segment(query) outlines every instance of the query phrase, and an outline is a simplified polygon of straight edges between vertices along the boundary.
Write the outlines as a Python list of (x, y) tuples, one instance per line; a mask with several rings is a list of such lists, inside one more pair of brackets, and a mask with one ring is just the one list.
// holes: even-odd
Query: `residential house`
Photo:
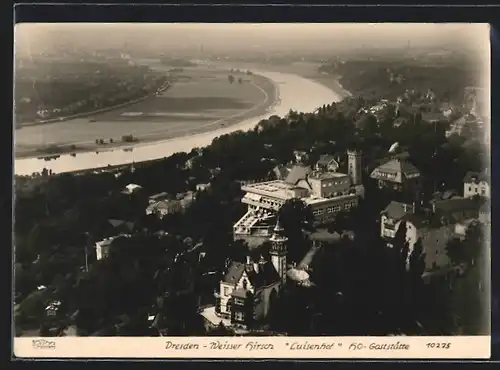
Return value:
[(463, 180), (464, 191), (463, 192), (465, 198), (469, 198), (479, 196), (486, 198), (490, 198), (490, 178), (487, 171), (481, 173), (469, 171), (466, 175)]
[(283, 233), (283, 229), (278, 221), (272, 235), (269, 239), (271, 243), (270, 256), (270, 262), (262, 256), (257, 262), (248, 257), (246, 263), (236, 262), (231, 263), (226, 274), (220, 283), (220, 290), (216, 295), (217, 300), (216, 311), (220, 317), (230, 320), (232, 326), (247, 326), (251, 323), (258, 323), (266, 320), (272, 308), (275, 304), (286, 282), (287, 274), (287, 239)]
[(56, 317), (60, 309), (62, 303), (59, 301), (54, 301), (50, 303), (45, 309), (46, 316), (51, 317)]
[(401, 223), (402, 222), (407, 222), (416, 226), (419, 227), (426, 224), (425, 219), (421, 217), (420, 213), (417, 213), (418, 210), (416, 204), (409, 204), (393, 201), (391, 201), (384, 210), (381, 211), (381, 220), (380, 225), (381, 229), (380, 233), (381, 237), (387, 240), (389, 245), (391, 240), (395, 237)]
[(474, 199), (458, 197), (452, 197), (454, 198), (443, 200), (435, 200), (431, 201), (432, 213), (435, 217), (434, 218), (441, 224), (449, 225), (469, 219), (477, 219), (479, 216), (480, 203)]
[(482, 119), (475, 116), (471, 114), (467, 114), (457, 119), (451, 123), (449, 129), (445, 133), (445, 137), (449, 137), (454, 134), (461, 136), (464, 135), (465, 137), (466, 127), (468, 132), (475, 132), (479, 129), (483, 127), (484, 123)]
[(421, 185), (421, 175), (419, 170), (411, 163), (408, 160), (397, 157), (392, 159), (377, 167), (370, 173), (370, 178), (377, 180), (379, 188), (388, 188), (402, 192), (413, 192), (419, 189)]
[(392, 241), (402, 224), (406, 229), (405, 235), (409, 245), (410, 254), (417, 240), (421, 240), (425, 255), (426, 269), (431, 270), (440, 267), (447, 266), (450, 262), (446, 250), (447, 243), (453, 238), (465, 233), (464, 229), (474, 220), (478, 218), (478, 203), (470, 199), (457, 198), (433, 201), (430, 208), (424, 208), (420, 205), (403, 203), (392, 201), (381, 213), (381, 237), (387, 241), (388, 246), (392, 246)]
[(189, 207), (195, 199), (195, 192), (189, 191), (187, 192), (182, 194), (178, 194), (177, 198), (180, 202), (182, 209), (185, 209)]
[[(260, 321), (266, 318), (269, 313), (271, 306), (273, 300), (277, 298), (280, 290), (281, 279), (274, 267), (271, 263), (261, 258), (258, 262), (253, 262), (248, 258), (247, 263), (233, 262), (229, 268), (220, 285), (219, 303), (218, 301), (220, 315), (230, 319), (232, 324), (237, 324), (245, 326), (249, 320), (256, 321)], [(247, 308), (249, 305), (253, 306), (251, 313), (254, 317), (248, 318), (249, 313)]]
[(182, 205), (180, 201), (176, 200), (162, 200), (154, 203), (149, 204), (145, 211), (147, 215), (156, 214), (159, 218), (163, 218), (165, 215), (174, 213), (182, 211)]
[(100, 260), (106, 258), (109, 254), (112, 243), (116, 240), (123, 237), (128, 237), (130, 236), (126, 234), (122, 234), (112, 237), (106, 238), (100, 241), (95, 243), (95, 247), (97, 260)]
[(338, 162), (333, 156), (329, 155), (321, 155), (319, 159), (316, 163), (316, 170), (320, 171), (324, 171), (335, 172), (339, 169), (339, 164)]

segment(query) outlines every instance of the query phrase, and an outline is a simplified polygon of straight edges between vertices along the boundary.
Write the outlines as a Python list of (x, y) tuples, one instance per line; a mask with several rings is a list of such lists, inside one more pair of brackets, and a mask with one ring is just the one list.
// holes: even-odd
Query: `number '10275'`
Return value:
[(428, 348), (443, 349), (448, 349), (451, 347), (451, 343), (447, 342), (442, 343), (434, 342), (430, 342), (426, 344), (427, 349)]

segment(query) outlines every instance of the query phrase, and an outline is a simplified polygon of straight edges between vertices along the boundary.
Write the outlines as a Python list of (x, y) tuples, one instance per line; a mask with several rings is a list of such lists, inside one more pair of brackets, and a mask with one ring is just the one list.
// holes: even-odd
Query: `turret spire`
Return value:
[(279, 216), (277, 218), (277, 222), (273, 231), (277, 234), (281, 234), (284, 230), (281, 224)]

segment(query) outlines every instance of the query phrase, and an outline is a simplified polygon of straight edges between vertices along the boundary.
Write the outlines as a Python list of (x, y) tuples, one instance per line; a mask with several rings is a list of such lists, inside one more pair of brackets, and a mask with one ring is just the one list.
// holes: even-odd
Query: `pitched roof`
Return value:
[(446, 200), (458, 195), (458, 191), (454, 190), (447, 190), (442, 194), (441, 199)]
[(132, 231), (135, 225), (133, 222), (123, 220), (113, 219), (109, 219), (108, 222), (115, 228), (123, 226), (129, 230), (130, 231)]
[(149, 199), (154, 200), (160, 199), (168, 197), (168, 193), (164, 192), (160, 192), (162, 193), (155, 194), (150, 196)]
[[(404, 177), (408, 177), (409, 175), (413, 175), (420, 176), (420, 172), (413, 164), (406, 160), (402, 158), (394, 158), (383, 164), (379, 166), (371, 173), (370, 177), (375, 178), (383, 178), (379, 175), (379, 171), (385, 173), (390, 173), (398, 176), (393, 180), (397, 182), (402, 181)], [(382, 179), (387, 180), (386, 177)]]
[(285, 180), (285, 182), (286, 182), (292, 185), (296, 185), (300, 180), (305, 179), (307, 178), (308, 174), (312, 172), (311, 168), (307, 166), (295, 165), (291, 170), (287, 176)]
[(325, 155), (321, 155), (318, 161), (317, 160), (317, 164), (323, 165), (327, 165), (332, 161), (334, 161), (336, 163), (337, 163), (335, 159), (332, 155), (328, 155), (329, 154)]
[(245, 264), (238, 262), (232, 262), (228, 270), (223, 279), (224, 283), (235, 284), (238, 282), (242, 275), (245, 270)]
[(258, 263), (258, 272), (252, 269), (247, 269), (246, 272), (252, 285), (257, 289), (261, 287), (267, 286), (271, 285), (280, 281), (280, 277), (275, 268), (270, 262)]
[(435, 201), (436, 212), (452, 213), (470, 210), (479, 210), (479, 203), (473, 199), (469, 198), (450, 198), (452, 199), (441, 200)]
[(420, 212), (416, 212), (418, 213), (412, 213), (406, 214), (403, 218), (404, 221), (407, 221), (414, 225), (416, 228), (420, 228), (429, 225), (429, 220), (425, 215)]
[(280, 164), (273, 168), (273, 172), (275, 173), (277, 178), (281, 180), (282, 179), (286, 178), (290, 171), (290, 170), (291, 169), (286, 166)]
[(160, 209), (168, 210), (169, 208), (169, 204), (173, 203), (171, 202), (161, 200), (149, 205), (147, 208), (147, 210), (162, 210)]
[(253, 265), (248, 265), (238, 262), (232, 262), (226, 274), (223, 279), (223, 282), (231, 284), (236, 284), (242, 277), (245, 271), (251, 284), (257, 289), (264, 286), (267, 286), (280, 281), (280, 277), (272, 264), (268, 262), (258, 264), (258, 271), (254, 270)]
[(414, 213), (413, 212), (413, 205), (411, 205), (395, 201), (391, 201), (381, 213), (394, 220), (402, 220), (406, 215)]
[(489, 182), (489, 178), (486, 173), (482, 172), (480, 173), (478, 172), (468, 171), (463, 180), (464, 183), (471, 183), (473, 182), (478, 183), (482, 181), (484, 181)]

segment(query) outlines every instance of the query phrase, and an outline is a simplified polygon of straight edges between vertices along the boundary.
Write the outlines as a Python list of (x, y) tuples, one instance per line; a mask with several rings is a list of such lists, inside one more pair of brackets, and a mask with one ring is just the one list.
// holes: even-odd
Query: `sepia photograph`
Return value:
[[(490, 32), (487, 24), (421, 23), (213, 23), (19, 23), (14, 31), (14, 198), (13, 323), (15, 338), (28, 339), (33, 348), (52, 347), (57, 337), (166, 337), (160, 348), (178, 350), (194, 344), (176, 344), (176, 339), (203, 337), (219, 350), (232, 349), (231, 338), (252, 337), (298, 337), (285, 345), (292, 350), (323, 350), (343, 344), (314, 342), (317, 338), (378, 337), (393, 339), (390, 349), (399, 350), (404, 337), (490, 337), (490, 234), (491, 216), (490, 115)], [(255, 342), (244, 342), (242, 350), (277, 350)]]

